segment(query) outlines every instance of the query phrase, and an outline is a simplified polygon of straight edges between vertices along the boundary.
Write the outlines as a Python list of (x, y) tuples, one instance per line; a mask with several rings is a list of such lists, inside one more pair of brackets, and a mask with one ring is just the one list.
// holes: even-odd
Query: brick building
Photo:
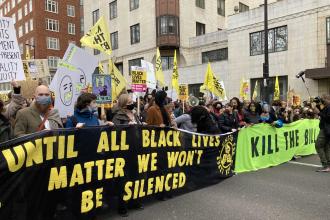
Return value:
[[(81, 9), (83, 1), (75, 0), (2, 0), (0, 3), (0, 17), (12, 17), (14, 21), (17, 34), (17, 37), (23, 60), (25, 57), (26, 51), (30, 50), (31, 57), (35, 57), (35, 59), (48, 59), (51, 74), (55, 73), (57, 65), (59, 59), (62, 58), (69, 43), (71, 42), (79, 44), (79, 42), (81, 35)], [(5, 90), (10, 85), (0, 85), (0, 90)]]

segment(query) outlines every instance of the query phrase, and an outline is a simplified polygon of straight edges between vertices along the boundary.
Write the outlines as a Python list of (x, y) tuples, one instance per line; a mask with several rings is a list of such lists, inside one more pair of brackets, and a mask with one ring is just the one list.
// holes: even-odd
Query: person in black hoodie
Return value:
[(216, 124), (212, 119), (211, 116), (206, 107), (202, 106), (195, 106), (197, 107), (193, 107), (191, 111), (191, 121), (192, 123), (197, 125), (197, 131), (198, 133), (209, 134), (219, 134), (220, 132)]
[(318, 154), (320, 158), (322, 164), (322, 168), (316, 171), (321, 172), (330, 172), (330, 95), (324, 95), (322, 98), (322, 102), (323, 107), (320, 107), (320, 114), (319, 112), (320, 120), (320, 132), (315, 145)]
[(234, 132), (238, 130), (239, 126), (239, 119), (236, 111), (234, 111), (232, 104), (228, 103), (225, 107), (225, 112), (221, 115), (219, 120), (220, 128), (223, 133)]

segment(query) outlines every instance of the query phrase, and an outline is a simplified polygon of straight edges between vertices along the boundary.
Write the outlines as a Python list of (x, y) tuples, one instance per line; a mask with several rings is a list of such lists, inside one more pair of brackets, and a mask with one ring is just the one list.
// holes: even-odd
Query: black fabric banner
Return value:
[(30, 219), (37, 220), (54, 219), (62, 209), (71, 214), (68, 219), (90, 219), (90, 216), (95, 216), (107, 203), (110, 207), (114, 204), (110, 201), (128, 202), (165, 195), (173, 195), (184, 193), (217, 183), (224, 179), (233, 175), (237, 133), (213, 136), (194, 134), (168, 128), (164, 128), (141, 126), (123, 126), (121, 127), (102, 127), (49, 131), (39, 133), (16, 139), (0, 145), (0, 219)]

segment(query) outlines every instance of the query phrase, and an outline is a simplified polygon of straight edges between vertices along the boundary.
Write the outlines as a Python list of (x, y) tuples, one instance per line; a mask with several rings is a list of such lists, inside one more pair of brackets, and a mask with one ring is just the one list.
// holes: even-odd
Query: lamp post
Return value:
[(33, 51), (34, 59), (36, 59), (35, 54), (35, 47), (37, 46), (29, 44), (25, 44), (25, 45), (33, 48)]
[(268, 101), (269, 95), (268, 85), (269, 75), (269, 60), (268, 41), (268, 1), (266, 0), (264, 0), (264, 54), (263, 73), (263, 77), (262, 90), (263, 88), (262, 95), (262, 101)]

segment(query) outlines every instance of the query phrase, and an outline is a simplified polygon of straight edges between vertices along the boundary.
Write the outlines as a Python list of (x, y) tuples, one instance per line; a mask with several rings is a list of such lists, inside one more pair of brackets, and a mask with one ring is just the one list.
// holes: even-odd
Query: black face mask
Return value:
[(133, 103), (134, 104), (126, 105), (126, 108), (129, 110), (133, 110), (135, 108), (135, 104)]

